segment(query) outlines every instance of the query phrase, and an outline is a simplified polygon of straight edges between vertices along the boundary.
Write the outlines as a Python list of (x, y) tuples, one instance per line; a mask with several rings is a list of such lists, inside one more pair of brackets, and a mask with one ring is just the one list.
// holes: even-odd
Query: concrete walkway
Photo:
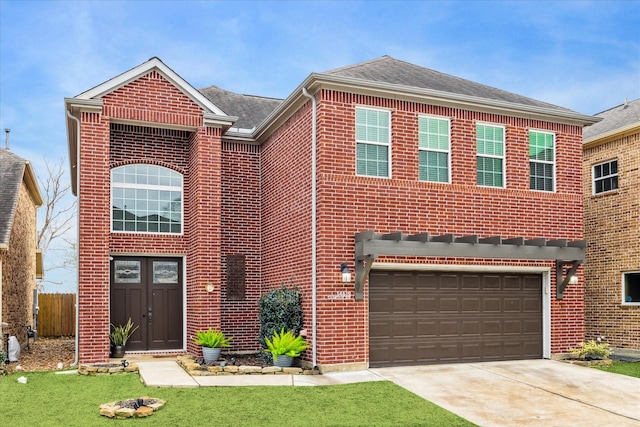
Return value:
[(428, 400), (480, 426), (564, 426), (593, 426), (640, 427), (640, 379), (551, 360), (530, 360), (526, 361), (496, 362), (384, 368), (370, 369), (375, 373)]
[(367, 370), (351, 372), (329, 373), (321, 375), (239, 375), (217, 376), (190, 376), (176, 361), (170, 360), (162, 361), (138, 361), (134, 362), (139, 366), (139, 372), (141, 380), (148, 387), (195, 387), (218, 386), (307, 386), (330, 385), (385, 380), (379, 376)]

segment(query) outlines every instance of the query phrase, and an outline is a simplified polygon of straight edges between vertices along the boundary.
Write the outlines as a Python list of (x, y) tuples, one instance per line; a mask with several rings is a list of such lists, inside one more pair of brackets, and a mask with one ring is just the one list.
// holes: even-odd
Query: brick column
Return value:
[[(197, 354), (200, 350), (191, 340), (196, 331), (213, 327), (219, 328), (221, 324), (221, 202), (221, 128), (200, 127), (193, 135), (190, 142), (189, 159), (189, 180), (186, 201), (187, 208), (185, 230), (188, 243), (186, 284), (187, 302), (187, 343), (189, 352)], [(214, 287), (213, 292), (208, 292), (205, 287), (211, 283)]]
[(80, 154), (79, 159), (80, 174), (78, 200), (80, 212), (83, 219), (79, 227), (79, 251), (82, 255), (78, 259), (79, 279), (78, 305), (79, 309), (79, 359), (80, 363), (105, 362), (109, 356), (109, 242), (110, 218), (109, 119), (98, 113), (82, 112), (81, 119)]

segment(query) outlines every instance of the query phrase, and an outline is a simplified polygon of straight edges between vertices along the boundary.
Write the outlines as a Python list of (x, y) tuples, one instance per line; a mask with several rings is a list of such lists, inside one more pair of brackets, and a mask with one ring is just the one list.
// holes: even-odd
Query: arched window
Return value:
[(112, 232), (174, 233), (178, 234), (182, 233), (183, 215), (182, 201), (183, 197), (183, 178), (181, 174), (170, 169), (153, 165), (141, 164), (135, 164), (112, 168), (111, 176)]

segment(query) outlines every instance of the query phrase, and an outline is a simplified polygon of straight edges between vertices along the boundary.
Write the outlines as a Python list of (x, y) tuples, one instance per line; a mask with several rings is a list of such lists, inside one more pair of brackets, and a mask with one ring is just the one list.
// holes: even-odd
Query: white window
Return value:
[(445, 118), (429, 117), (418, 117), (419, 157), (419, 179), (425, 181), (450, 183), (450, 124), (449, 120)]
[(631, 272), (623, 273), (623, 304), (636, 304), (640, 305), (640, 270), (635, 272)]
[(357, 175), (380, 177), (390, 177), (390, 158), (391, 144), (390, 121), (390, 111), (358, 107), (356, 109), (356, 171)]
[(529, 131), (529, 138), (530, 168), (530, 189), (534, 190), (555, 192), (555, 147), (554, 134), (546, 132), (534, 131)]
[(118, 167), (111, 170), (111, 176), (112, 231), (119, 232), (169, 233), (182, 233), (183, 215), (183, 178), (181, 174), (168, 168), (144, 164), (136, 164)]
[(505, 179), (505, 169), (504, 165), (505, 153), (505, 144), (504, 140), (505, 130), (503, 126), (497, 126), (485, 124), (476, 124), (476, 131), (477, 159), (477, 184), (481, 186), (496, 187), (504, 187)]
[(593, 194), (600, 194), (618, 189), (618, 160), (613, 160), (593, 166), (592, 177), (593, 175)]

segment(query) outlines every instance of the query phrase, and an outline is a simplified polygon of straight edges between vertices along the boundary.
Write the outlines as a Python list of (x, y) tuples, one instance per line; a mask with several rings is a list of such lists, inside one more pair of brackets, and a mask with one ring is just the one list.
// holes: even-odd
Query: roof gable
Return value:
[(156, 71), (181, 91), (207, 113), (211, 113), (220, 116), (228, 115), (198, 91), (185, 80), (167, 66), (158, 57), (153, 57), (148, 61), (105, 82), (74, 97), (74, 99), (84, 100), (97, 99), (101, 98), (108, 94), (149, 73)]

